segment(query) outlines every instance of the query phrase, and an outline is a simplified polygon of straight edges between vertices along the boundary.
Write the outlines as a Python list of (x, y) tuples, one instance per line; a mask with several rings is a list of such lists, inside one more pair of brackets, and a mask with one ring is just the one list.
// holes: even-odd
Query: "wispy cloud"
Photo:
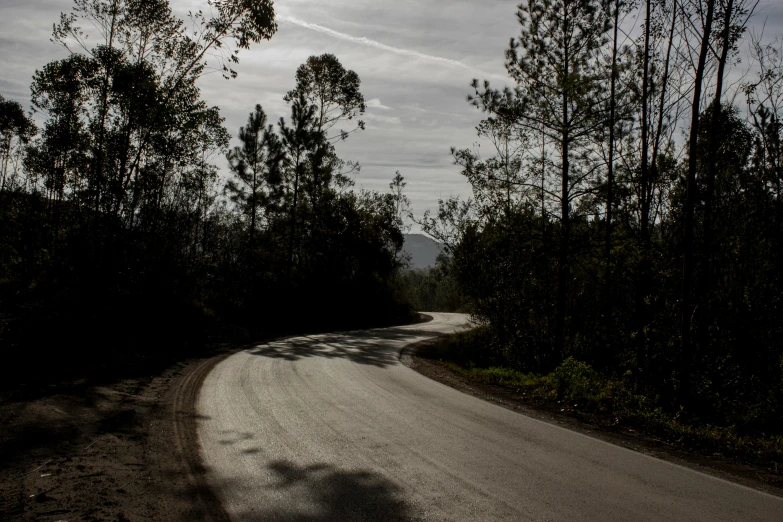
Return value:
[(367, 113), (362, 117), (368, 120), (397, 125), (401, 124), (401, 120), (399, 117), (395, 117), (385, 116)]
[(471, 72), (483, 77), (496, 75), (491, 75), (456, 60), (427, 54), (413, 50), (395, 47), (384, 44), (380, 42), (363, 37), (359, 37), (340, 32), (321, 25), (310, 23), (295, 17), (287, 16), (278, 16), (278, 20), (289, 23), (334, 37), (335, 38), (375, 48), (403, 56), (413, 57), (437, 63), (451, 67), (460, 68)]
[(391, 110), (392, 108), (383, 104), (379, 98), (375, 98), (371, 99), (366, 102), (366, 106), (369, 108), (385, 110)]

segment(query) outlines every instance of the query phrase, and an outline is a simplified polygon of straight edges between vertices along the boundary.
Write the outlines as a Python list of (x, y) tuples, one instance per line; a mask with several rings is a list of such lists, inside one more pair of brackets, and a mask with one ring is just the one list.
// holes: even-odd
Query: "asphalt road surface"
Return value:
[(468, 318), (457, 314), (435, 314), (432, 322), (403, 327), (293, 338), (237, 353), (218, 364), (205, 379), (197, 404), (199, 440), (208, 483), (232, 520), (343, 521), (347, 520), (625, 520), (783, 521), (782, 499), (606, 443), (499, 407), (432, 381), (399, 363), (399, 352), (404, 345), (461, 328)]

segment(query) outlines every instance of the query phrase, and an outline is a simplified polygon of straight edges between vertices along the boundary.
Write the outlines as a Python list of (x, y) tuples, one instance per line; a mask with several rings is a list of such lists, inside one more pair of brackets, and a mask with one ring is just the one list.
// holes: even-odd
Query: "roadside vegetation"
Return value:
[[(454, 160), (473, 189), (470, 200), (449, 199), (419, 221), (424, 231), (441, 242), (449, 258), (438, 277), (452, 295), (460, 294), (480, 329), (450, 341), (447, 362), (458, 373), (483, 382), (523, 388), (542, 400), (573, 404), (604, 420), (643, 428), (671, 440), (684, 440), (744, 456), (756, 456), (774, 470), (780, 461), (783, 430), (783, 181), (783, 58), (779, 41), (745, 30), (756, 3), (716, 0), (613, 1), (522, 0), (517, 14), (520, 30), (504, 53), (511, 86), (501, 89), (474, 79), (467, 101), (484, 116), (476, 128), (482, 148), (452, 149)], [(420, 294), (437, 295), (428, 277), (413, 278)], [(740, 74), (739, 56), (751, 64), (741, 82), (728, 81)], [(434, 300), (432, 304), (454, 310), (450, 303)]]
[(291, 116), (272, 123), (261, 106), (248, 99), (249, 120), (237, 133), (238, 144), (232, 148), (219, 108), (205, 103), (198, 87), (201, 76), (219, 71), (230, 84), (244, 50), (274, 36), (277, 28), (271, 0), (211, 2), (210, 15), (195, 10), (186, 21), (175, 17), (166, 0), (75, 1), (73, 11), (55, 24), (51, 40), (68, 51), (67, 58), (40, 65), (30, 87), (38, 126), (17, 101), (0, 99), (0, 343), (4, 362), (0, 375), (5, 385), (89, 373), (106, 374), (167, 357), (191, 354), (216, 342), (240, 342), (274, 334), (399, 323), (410, 320), (413, 314), (392, 283), (401, 266), (398, 254), (403, 242), (404, 182), (399, 174), (388, 193), (355, 190), (352, 177), (361, 166), (337, 156), (334, 144), (360, 133), (365, 105), (358, 73), (345, 69), (335, 55), (312, 56), (300, 66), (285, 97)]
[(504, 360), (489, 356), (485, 348), (488, 342), (486, 328), (478, 329), (442, 338), (427, 347), (427, 356), (457, 374), (473, 382), (499, 387), (521, 396), (531, 406), (556, 413), (577, 417), (582, 421), (608, 431), (623, 431), (629, 429), (662, 442), (667, 446), (695, 450), (705, 455), (735, 458), (761, 466), (775, 473), (783, 471), (783, 436), (728, 426), (714, 425), (681, 409), (677, 412), (666, 411), (659, 405), (658, 398), (639, 394), (630, 372), (618, 377), (607, 377), (588, 364), (569, 357), (549, 373), (543, 374), (525, 372), (509, 367)]

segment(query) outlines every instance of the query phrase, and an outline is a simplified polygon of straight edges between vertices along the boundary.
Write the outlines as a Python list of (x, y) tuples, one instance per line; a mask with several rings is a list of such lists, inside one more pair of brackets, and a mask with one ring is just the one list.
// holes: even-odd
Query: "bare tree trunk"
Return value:
[(652, 148), (652, 159), (650, 177), (654, 184), (657, 180), (658, 173), (657, 164), (657, 160), (660, 150), (660, 144), (663, 128), (664, 115), (666, 96), (668, 88), (671, 52), (672, 50), (677, 17), (677, 0), (674, 0), (672, 7), (672, 17), (670, 27), (669, 36), (663, 70), (663, 76), (660, 85), (660, 89), (657, 126)]
[(297, 155), (295, 168), (294, 193), (293, 201), (291, 211), (291, 232), (289, 240), (289, 268), (289, 280), (293, 272), (295, 243), (297, 229), (297, 211), (300, 174), (300, 159)]
[[(94, 152), (95, 154), (93, 170), (93, 179), (95, 195), (95, 205), (96, 217), (99, 211), (100, 197), (101, 188), (100, 185), (102, 177), (105, 133), (105, 124), (108, 113), (108, 103), (111, 68), (107, 67), (104, 72), (103, 82), (101, 88), (101, 102), (99, 115), (100, 123), (100, 128), (97, 147)], [(108, 39), (106, 47), (110, 52), (112, 49), (118, 11), (118, 0), (113, 0), (111, 6), (112, 16)]]
[(640, 235), (641, 259), (637, 284), (635, 313), (636, 319), (636, 363), (638, 371), (645, 367), (646, 351), (646, 340), (644, 332), (648, 319), (647, 297), (650, 292), (650, 206), (650, 184), (649, 153), (649, 125), (650, 89), (649, 82), (651, 18), (651, 0), (645, 0), (645, 14), (643, 58), (641, 138), (640, 204)]
[(257, 179), (258, 175), (257, 170), (257, 165), (254, 164), (253, 167), (252, 189), (251, 200), (251, 215), (250, 232), (251, 246), (255, 238), (256, 228), (257, 199)]
[(692, 383), (691, 367), (693, 356), (693, 351), (691, 330), (693, 310), (694, 233), (694, 212), (698, 189), (696, 183), (697, 159), (701, 95), (714, 13), (715, 0), (707, 0), (705, 25), (701, 39), (701, 43), (696, 72), (694, 79), (694, 86), (689, 139), (689, 154), (687, 178), (685, 217), (685, 226), (681, 323), (681, 342), (682, 372), (680, 381), (679, 396), (681, 402), (687, 402), (690, 398)]
[(541, 167), (541, 216), (544, 223), (546, 223), (545, 193), (545, 186), (546, 164), (546, 151), (545, 146), (546, 140), (546, 136), (542, 128)]
[(8, 168), (8, 164), (10, 159), (11, 149), (11, 143), (12, 139), (10, 136), (6, 145), (6, 149), (3, 154), (4, 154), (2, 170), (2, 185), (0, 185), (0, 194), (2, 194), (5, 190)]
[[(709, 133), (709, 150), (706, 155), (707, 165), (707, 175), (705, 191), (704, 240), (704, 263), (705, 267), (699, 293), (701, 298), (705, 298), (705, 304), (709, 302), (708, 295), (712, 287), (713, 227), (713, 214), (716, 171), (717, 170), (716, 155), (719, 146), (720, 134), (720, 128), (722, 117), (722, 107), (721, 103), (724, 77), (730, 43), (731, 22), (735, 0), (728, 0), (724, 13), (721, 48), (716, 75), (716, 89), (713, 101)], [(701, 315), (706, 320), (708, 310), (705, 309)]]
[[(562, 132), (561, 137), (562, 169), (561, 192), (561, 235), (558, 272), (557, 309), (555, 340), (555, 363), (563, 355), (565, 346), (565, 336), (567, 308), (567, 286), (570, 275), (568, 260), (568, 251), (570, 244), (570, 211), (569, 198), (570, 194), (569, 183), (569, 121), (568, 105), (569, 101), (567, 89), (563, 89), (562, 100)], [(569, 74), (569, 57), (568, 46), (564, 51), (564, 70), (566, 79)], [(564, 23), (567, 27), (567, 20), (564, 16)]]
[(613, 41), (610, 86), (609, 140), (607, 175), (606, 225), (605, 234), (605, 256), (606, 260), (605, 289), (606, 298), (605, 309), (605, 327), (610, 330), (613, 312), (612, 295), (612, 220), (614, 192), (614, 159), (615, 135), (617, 63), (620, 1), (615, 0), (613, 22)]

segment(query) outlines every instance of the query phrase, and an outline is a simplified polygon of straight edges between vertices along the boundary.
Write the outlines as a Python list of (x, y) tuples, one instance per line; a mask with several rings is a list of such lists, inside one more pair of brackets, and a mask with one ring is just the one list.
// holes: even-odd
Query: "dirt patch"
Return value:
[(180, 378), (169, 387), (161, 402), (161, 413), (154, 418), (149, 430), (151, 441), (150, 447), (155, 453), (155, 468), (166, 492), (158, 499), (167, 520), (196, 520), (229, 521), (228, 517), (217, 498), (206, 482), (206, 470), (201, 461), (197, 435), (197, 422), (201, 417), (196, 411), (196, 404), (202, 383), (214, 366), (227, 357), (229, 353), (189, 364)]
[(554, 405), (528, 397), (511, 389), (475, 382), (453, 372), (440, 362), (440, 358), (431, 339), (407, 346), (399, 356), (403, 363), (423, 375), (463, 392), (542, 421), (557, 425), (630, 449), (681, 465), (727, 480), (783, 497), (783, 476), (751, 464), (725, 458), (719, 455), (705, 455), (627, 428), (608, 429), (591, 422), (591, 418), (565, 405)]
[(200, 385), (209, 370), (226, 355), (178, 363), (155, 377), (128, 379), (106, 386), (91, 386), (83, 382), (72, 383), (70, 387), (35, 399), (23, 398), (11, 391), (0, 399), (0, 520), (227, 520), (216, 500), (204, 483), (204, 469), (200, 466), (195, 436), (195, 402)]

